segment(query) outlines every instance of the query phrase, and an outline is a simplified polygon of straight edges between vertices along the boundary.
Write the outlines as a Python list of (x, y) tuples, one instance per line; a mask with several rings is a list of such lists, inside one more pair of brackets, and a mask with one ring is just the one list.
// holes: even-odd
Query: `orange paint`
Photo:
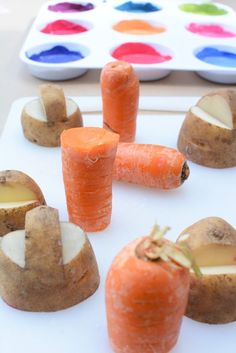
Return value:
[(147, 22), (142, 20), (138, 20), (134, 19), (135, 20), (124, 20), (119, 22), (113, 26), (113, 29), (119, 32), (130, 34), (141, 35), (148, 35), (161, 33), (166, 31), (167, 30), (163, 27), (159, 26), (155, 26)]

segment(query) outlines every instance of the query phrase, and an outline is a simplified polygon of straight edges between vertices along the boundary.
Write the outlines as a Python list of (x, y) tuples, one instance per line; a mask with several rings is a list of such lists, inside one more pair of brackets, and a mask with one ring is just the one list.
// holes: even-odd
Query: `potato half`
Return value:
[(214, 168), (223, 168), (236, 166), (236, 91), (232, 90), (220, 90), (222, 91), (213, 92), (203, 97), (197, 102), (196, 106), (192, 107), (187, 113), (179, 134), (177, 145), (179, 150), (186, 156), (186, 158), (198, 164)]
[(25, 220), (25, 216), (26, 212), (35, 207), (45, 204), (45, 200), (41, 190), (34, 180), (31, 177), (20, 171), (14, 170), (7, 170), (3, 171), (0, 171), (0, 236), (15, 230), (24, 228)]
[(63, 130), (83, 126), (82, 117), (78, 106), (73, 100), (65, 97), (62, 88), (57, 85), (51, 84), (45, 84), (40, 86), (40, 98), (30, 101), (24, 107), (21, 116), (21, 120), (24, 136), (30, 141), (36, 144), (47, 147), (55, 147), (60, 146), (60, 136)]
[(189, 299), (186, 312), (186, 316), (198, 321), (213, 324), (227, 323), (236, 320), (236, 230), (229, 224), (222, 219), (217, 217), (210, 217), (199, 221), (186, 229), (182, 232), (177, 241), (178, 243), (188, 247), (191, 251), (194, 258), (202, 273), (203, 277), (197, 278), (194, 273), (191, 273), (191, 277)]
[(39, 206), (33, 210), (29, 211), (26, 216), (25, 230), (20, 230), (9, 233), (2, 238), (0, 244), (0, 293), (4, 301), (11, 306), (22, 310), (31, 311), (57, 311), (75, 305), (94, 293), (99, 284), (99, 275), (96, 260), (92, 248), (86, 235), (78, 226), (71, 223), (59, 222), (57, 210), (44, 206)]

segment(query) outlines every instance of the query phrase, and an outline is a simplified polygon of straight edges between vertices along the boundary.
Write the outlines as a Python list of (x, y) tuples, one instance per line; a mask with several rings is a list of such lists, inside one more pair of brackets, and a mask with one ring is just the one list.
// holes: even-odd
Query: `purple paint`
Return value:
[(49, 5), (48, 8), (49, 11), (58, 12), (70, 13), (71, 12), (81, 12), (88, 11), (94, 9), (94, 5), (92, 3), (88, 3), (84, 4), (78, 3), (62, 2), (54, 5)]

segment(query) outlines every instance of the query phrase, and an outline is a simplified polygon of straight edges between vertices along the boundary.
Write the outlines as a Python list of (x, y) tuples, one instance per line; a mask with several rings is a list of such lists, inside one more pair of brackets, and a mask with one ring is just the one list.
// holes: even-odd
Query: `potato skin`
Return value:
[(96, 260), (91, 246), (87, 238), (82, 250), (71, 262), (63, 266), (64, 276), (63, 280), (55, 285), (50, 285), (50, 280), (46, 283), (41, 281), (41, 278), (36, 276), (34, 272), (29, 269), (20, 267), (14, 263), (0, 250), (0, 294), (2, 298), (8, 305), (21, 310), (39, 312), (48, 312), (61, 310), (72, 306), (79, 303), (94, 293), (99, 285), (99, 275)]
[(189, 110), (180, 130), (177, 144), (179, 151), (185, 155), (187, 159), (201, 165), (213, 168), (224, 168), (236, 166), (236, 130), (232, 130), (221, 128), (205, 121), (197, 117)]
[(22, 112), (21, 118), (21, 122), (25, 138), (31, 142), (37, 144), (41, 146), (50, 147), (56, 147), (60, 146), (60, 136), (63, 130), (70, 129), (70, 128), (79, 127), (83, 126), (82, 117), (79, 108), (72, 114), (68, 117), (66, 121), (41, 121), (32, 117), (27, 112), (25, 107)]
[(0, 236), (1, 236), (15, 230), (24, 229), (25, 221), (25, 216), (26, 212), (40, 205), (45, 205), (46, 203), (43, 194), (41, 190), (37, 184), (31, 177), (24, 173), (20, 171), (14, 170), (7, 170), (3, 171), (0, 171), (0, 184), (3, 184), (7, 182), (16, 183), (24, 185), (34, 192), (36, 196), (37, 201), (33, 203), (26, 205), (18, 207), (8, 208), (0, 208)]
[(228, 223), (223, 219), (219, 217), (208, 217), (198, 221), (185, 229), (181, 233), (178, 238), (177, 242), (181, 243), (181, 236), (185, 234), (189, 234), (189, 237), (184, 242), (192, 251), (199, 248), (199, 247), (208, 245), (213, 244), (225, 245), (229, 245), (236, 246), (236, 230)]
[(196, 278), (195, 274), (191, 274), (190, 279), (190, 286), (189, 299), (185, 315), (194, 320), (211, 324), (221, 324), (231, 322), (236, 320), (236, 274), (207, 275), (205, 275), (201, 278)]
[[(211, 324), (221, 324), (234, 321), (236, 320), (236, 273), (224, 274), (204, 274), (199, 279), (194, 273), (190, 272), (190, 288), (187, 308), (185, 314), (192, 319), (198, 321)], [(236, 246), (236, 230), (228, 223), (224, 219), (217, 217), (207, 217), (193, 224), (181, 232), (181, 233), (177, 240), (177, 243), (184, 244), (193, 252), (200, 248), (208, 246), (211, 244), (224, 246), (225, 245)], [(188, 237), (183, 236), (188, 234)]]

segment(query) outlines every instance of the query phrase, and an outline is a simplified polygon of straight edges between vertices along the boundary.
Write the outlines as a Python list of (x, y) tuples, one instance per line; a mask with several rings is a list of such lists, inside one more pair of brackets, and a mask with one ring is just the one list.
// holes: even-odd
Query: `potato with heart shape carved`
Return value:
[(184, 230), (179, 237), (177, 241), (178, 244), (187, 248), (191, 251), (192, 255), (200, 269), (203, 276), (199, 278), (191, 271), (190, 289), (186, 315), (191, 318), (198, 321), (207, 323), (216, 324), (231, 322), (236, 320), (236, 230), (228, 223), (224, 220), (218, 217), (208, 217), (197, 222)]
[(186, 156), (186, 158), (198, 164), (214, 168), (223, 168), (236, 166), (236, 90), (226, 89), (209, 93), (201, 98), (187, 113), (179, 133), (177, 145), (179, 150)]

